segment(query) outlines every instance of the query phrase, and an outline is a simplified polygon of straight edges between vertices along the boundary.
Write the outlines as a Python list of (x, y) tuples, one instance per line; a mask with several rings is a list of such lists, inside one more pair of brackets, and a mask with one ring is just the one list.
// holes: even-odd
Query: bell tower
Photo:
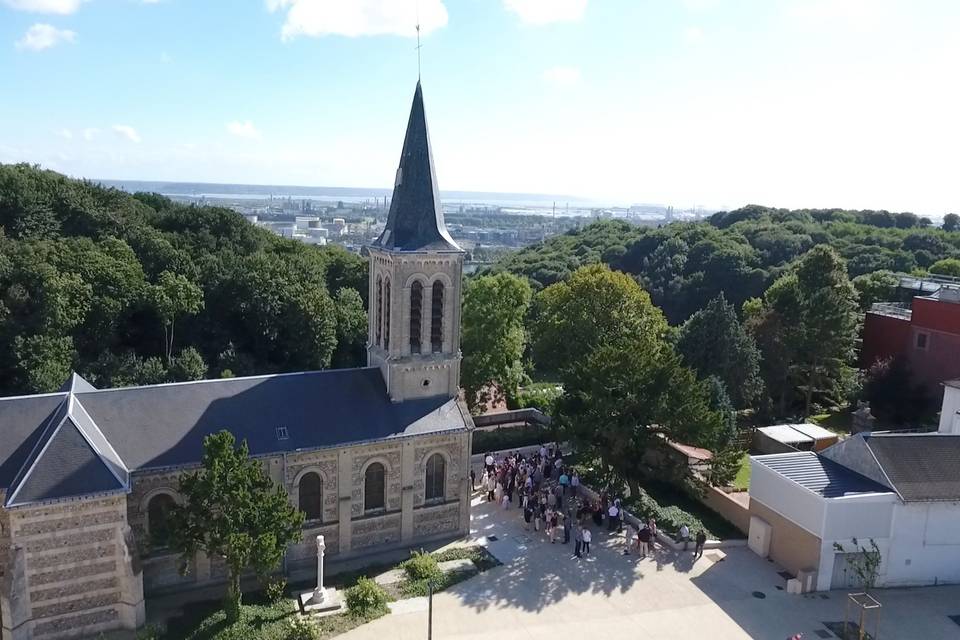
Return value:
[(422, 88), (418, 81), (411, 109), (386, 226), (379, 238), (368, 247), (369, 258), (368, 365), (380, 368), (391, 399), (396, 402), (419, 398), (441, 396), (453, 398), (459, 393), (461, 286), (464, 252), (450, 236), (445, 226), (434, 168), (423, 102)]

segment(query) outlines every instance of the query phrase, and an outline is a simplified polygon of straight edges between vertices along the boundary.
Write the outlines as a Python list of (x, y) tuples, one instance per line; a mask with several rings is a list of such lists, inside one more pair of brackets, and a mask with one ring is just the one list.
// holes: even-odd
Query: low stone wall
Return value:
[(699, 499), (703, 504), (723, 517), (743, 533), (748, 536), (750, 519), (749, 506), (749, 495), (745, 492), (739, 492), (747, 497), (744, 504), (729, 494), (716, 487), (709, 487)]
[[(746, 546), (746, 540), (708, 540), (704, 546), (707, 548), (722, 548)], [(661, 530), (658, 530), (657, 537), (658, 541), (665, 546), (674, 550), (682, 550), (684, 545), (675, 541), (672, 537)], [(579, 494), (591, 501), (599, 501), (599, 493), (587, 486), (581, 485), (579, 489)], [(632, 526), (642, 526), (643, 521), (624, 508), (623, 514), (624, 522)], [(690, 547), (693, 544), (691, 540)]]

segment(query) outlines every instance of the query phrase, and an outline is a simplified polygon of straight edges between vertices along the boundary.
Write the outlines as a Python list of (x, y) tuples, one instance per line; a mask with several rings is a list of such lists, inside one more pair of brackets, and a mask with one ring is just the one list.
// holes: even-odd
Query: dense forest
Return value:
[(337, 247), (319, 248), (273, 236), (228, 209), (181, 205), (155, 194), (130, 194), (22, 164), (0, 166), (0, 394), (55, 391), (74, 369), (98, 386), (113, 386), (361, 365), (366, 334), (366, 261)]
[[(623, 221), (601, 221), (547, 240), (507, 256), (487, 270), (492, 272), (507, 271), (528, 277), (536, 290), (567, 279), (573, 271), (584, 265), (600, 262), (636, 277), (673, 325), (682, 322), (722, 292), (737, 309), (749, 298), (758, 297), (799, 258), (816, 245), (828, 245), (840, 253), (865, 305), (870, 301), (863, 294), (882, 297), (884, 289), (877, 290), (878, 272), (950, 271), (954, 259), (960, 257), (960, 233), (932, 227), (930, 221), (910, 213), (892, 213), (884, 211), (788, 210), (751, 205), (734, 211), (716, 213), (706, 222), (675, 223), (658, 228), (639, 227)], [(945, 228), (956, 229), (956, 216), (947, 216)]]

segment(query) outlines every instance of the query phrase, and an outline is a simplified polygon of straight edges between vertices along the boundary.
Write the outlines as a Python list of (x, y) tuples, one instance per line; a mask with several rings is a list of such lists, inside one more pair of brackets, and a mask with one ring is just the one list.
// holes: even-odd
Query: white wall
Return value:
[(950, 386), (944, 385), (944, 394), (941, 414), (939, 426), (939, 433), (951, 433), (960, 434), (960, 418), (957, 414), (960, 409), (960, 389)]
[(895, 543), (890, 547), (883, 586), (900, 586), (951, 583), (960, 583), (960, 502), (947, 503), (915, 503), (899, 504), (894, 507), (892, 537)]
[(824, 498), (769, 469), (754, 458), (751, 458), (751, 477), (749, 491), (751, 498), (757, 500), (821, 539), (826, 503)]
[[(898, 499), (894, 493), (886, 493), (832, 498), (826, 501), (825, 518), (817, 580), (817, 590), (830, 590), (835, 554), (834, 543), (838, 543), (853, 552), (852, 538), (857, 538), (859, 545), (869, 549), (871, 538), (876, 542), (883, 558), (886, 559), (890, 543), (892, 514)], [(880, 568), (881, 577), (885, 570), (884, 562)]]

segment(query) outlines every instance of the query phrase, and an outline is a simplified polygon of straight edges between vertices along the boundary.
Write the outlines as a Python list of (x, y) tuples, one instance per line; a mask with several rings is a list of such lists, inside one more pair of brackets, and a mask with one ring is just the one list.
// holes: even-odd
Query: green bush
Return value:
[(366, 617), (386, 612), (388, 599), (386, 592), (375, 582), (368, 578), (360, 578), (355, 586), (348, 589), (345, 596), (345, 600), (349, 611), (352, 615)]
[(413, 551), (410, 558), (401, 565), (407, 576), (411, 580), (439, 580), (442, 576), (442, 572), (438, 564), (437, 559), (428, 553), (420, 551)]
[(163, 635), (163, 631), (158, 625), (148, 624), (136, 633), (136, 640), (160, 640)]
[(552, 415), (555, 411), (556, 402), (562, 394), (562, 390), (557, 383), (534, 383), (518, 390), (515, 396), (507, 398), (508, 408), (512, 410), (530, 408), (535, 408), (548, 415)]
[(269, 603), (278, 603), (285, 595), (287, 584), (286, 580), (282, 578), (275, 578), (268, 582), (264, 590), (266, 598)]
[(311, 620), (307, 618), (296, 616), (290, 620), (289, 625), (284, 636), (284, 640), (320, 640), (321, 636), (320, 628)]

